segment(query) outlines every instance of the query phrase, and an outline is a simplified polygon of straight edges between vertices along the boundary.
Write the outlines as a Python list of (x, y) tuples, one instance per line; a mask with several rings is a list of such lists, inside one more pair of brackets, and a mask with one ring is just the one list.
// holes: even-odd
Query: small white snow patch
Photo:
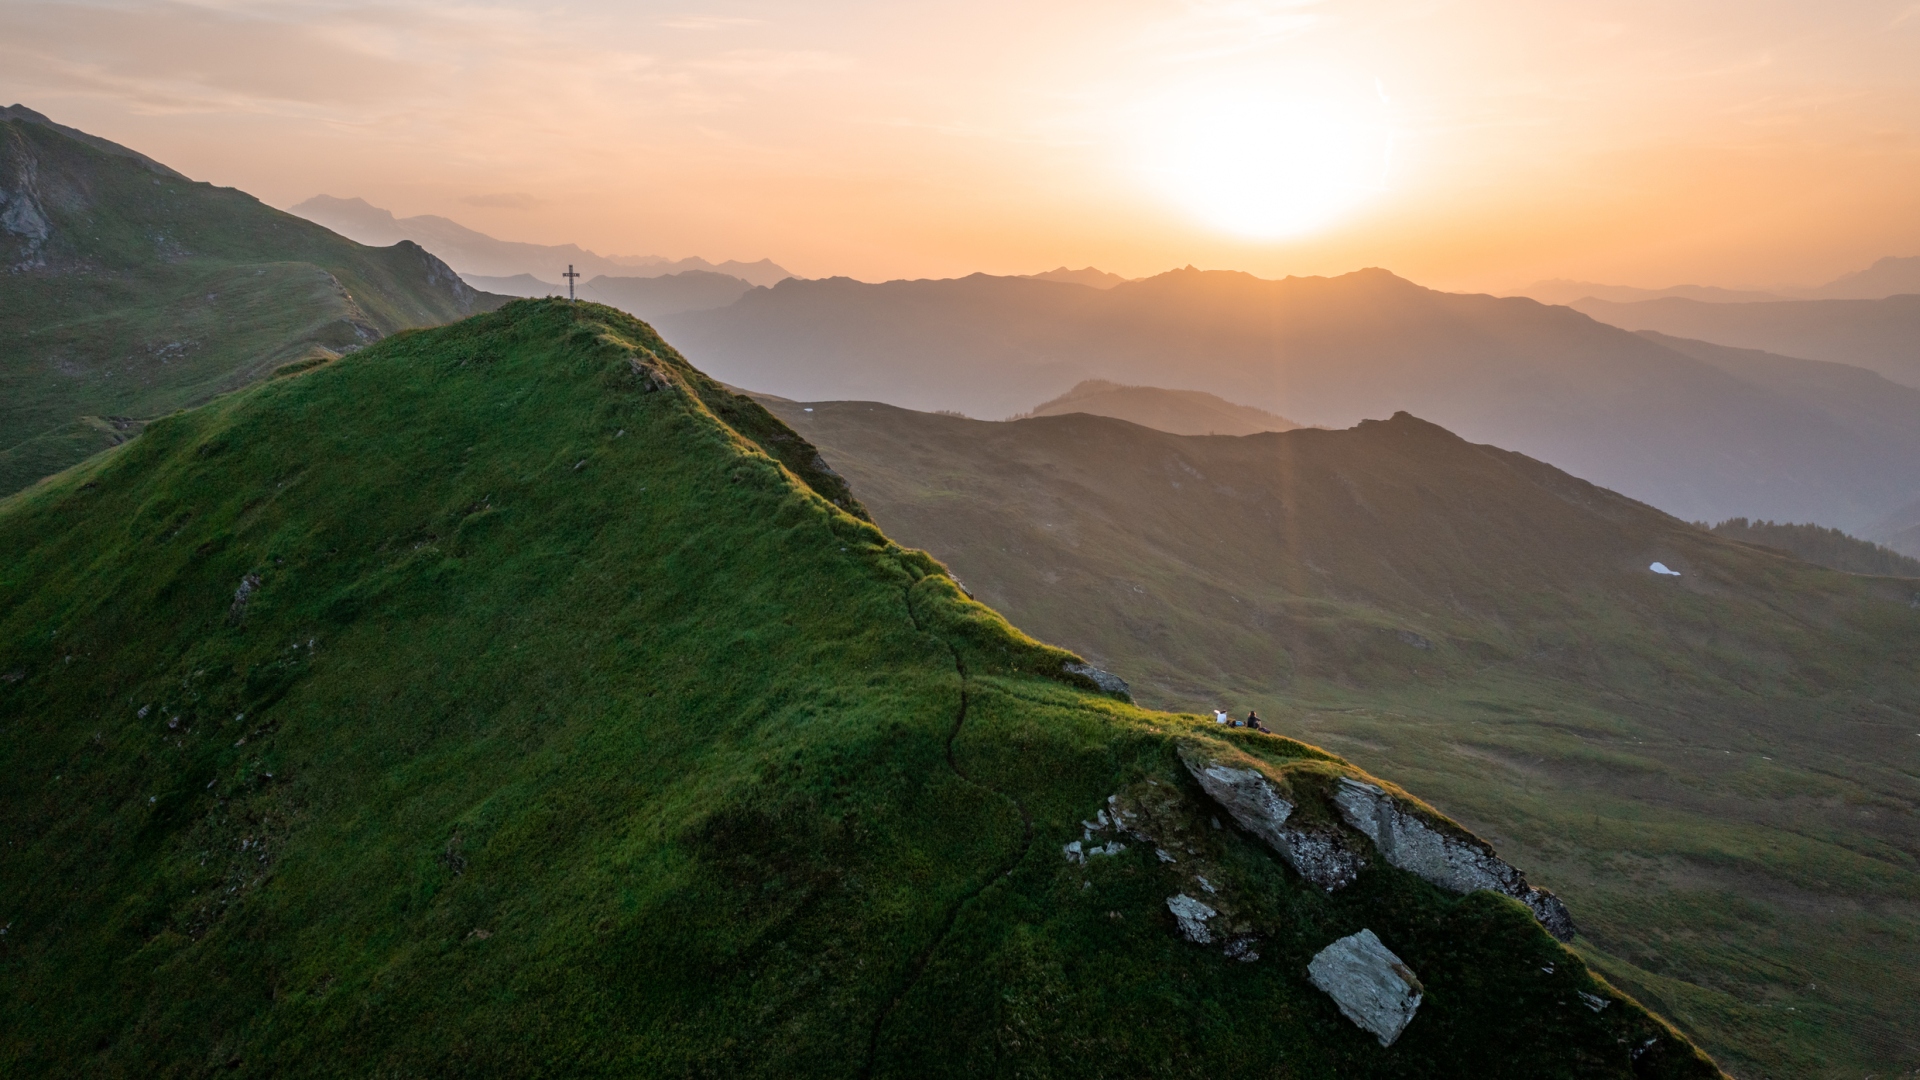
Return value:
[(1649, 569), (1656, 574), (1666, 576), (1681, 576), (1680, 572), (1672, 570), (1663, 563), (1657, 561), (1650, 564)]

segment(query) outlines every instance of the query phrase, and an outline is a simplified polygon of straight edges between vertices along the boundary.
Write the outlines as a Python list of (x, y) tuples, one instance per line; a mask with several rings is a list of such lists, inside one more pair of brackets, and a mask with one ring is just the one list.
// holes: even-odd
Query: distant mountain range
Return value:
[(1117, 274), (1106, 272), (1090, 266), (1077, 270), (1072, 270), (1063, 265), (1053, 270), (1027, 276), (1033, 279), (1084, 285), (1095, 288), (1110, 288), (1130, 280)]
[(26, 107), (0, 109), (0, 496), (135, 435), (145, 421), (264, 377), (279, 367), (334, 357), (401, 329), (444, 323), (496, 306), (506, 298), (476, 292), (439, 260), (412, 242), (371, 249), (231, 189), (195, 181), (132, 150), (59, 124)]
[[(1834, 573), (1769, 549), (1724, 539), (1518, 454), (1469, 442), (1406, 414), (1348, 429), (1187, 438), (1086, 414), (993, 423), (903, 410), (871, 401), (767, 402), (843, 476), (883, 530), (942, 559), (975, 594), (1027, 629), (1129, 679), (1141, 701), (1184, 710), (1249, 709), (1369, 767), (1413, 777), (1436, 805), (1523, 856), (1579, 912), (1594, 912), (1584, 940), (1608, 977), (1660, 1003), (1739, 1077), (1885, 1073), (1920, 1049), (1920, 979), (1911, 940), (1881, 934), (1920, 886), (1913, 815), (1858, 808), (1910, 805), (1920, 742), (1920, 582)], [(1748, 1003), (1792, 998), (1804, 1024), (1757, 1023)]]
[[(579, 299), (603, 303), (647, 320), (687, 311), (707, 310), (728, 305), (756, 286), (728, 274), (699, 270), (689, 270), (657, 276), (597, 276), (578, 284), (576, 294)], [(464, 273), (462, 277), (476, 288), (502, 294), (523, 297), (567, 296), (566, 287), (523, 274), (509, 277), (488, 277)]]
[(1802, 299), (1878, 299), (1901, 294), (1920, 293), (1920, 256), (1912, 257), (1883, 257), (1864, 270), (1847, 274), (1824, 285), (1808, 287), (1781, 286), (1763, 290), (1739, 290), (1713, 286), (1679, 285), (1663, 288), (1645, 288), (1561, 279), (1544, 280), (1514, 293), (1547, 303), (1569, 305), (1586, 298), (1625, 303), (1673, 297), (1710, 303), (1763, 302)]
[(659, 256), (602, 256), (574, 245), (544, 245), (500, 240), (440, 216), (426, 215), (400, 218), (361, 199), (317, 195), (291, 207), (290, 211), (367, 245), (388, 245), (407, 239), (432, 252), (461, 273), (504, 278), (525, 274), (541, 281), (558, 281), (569, 264), (584, 275), (640, 277), (668, 275), (693, 270), (723, 273), (757, 285), (771, 285), (792, 275), (766, 258), (749, 263), (730, 260), (716, 264), (697, 257), (674, 260)]
[(1309, 424), (1340, 427), (1406, 409), (1428, 417), (1473, 440), (1515, 449), (1693, 521), (1746, 516), (1860, 529), (1920, 496), (1920, 393), (1861, 370), (1782, 357), (1692, 352), (1527, 299), (1441, 293), (1374, 269), (1332, 278), (1259, 279), (1247, 274), (1186, 269), (1102, 290), (1054, 281), (989, 276), (866, 284), (847, 279), (789, 280), (718, 309), (665, 316), (659, 325), (696, 360), (729, 383), (797, 399), (861, 398), (987, 417), (1012, 416), (1089, 378), (1200, 390)]
[(1861, 367), (1908, 386), (1920, 388), (1920, 295), (1908, 294), (1877, 299), (1813, 300), (1749, 303), (1707, 303), (1675, 297), (1624, 303), (1587, 299), (1570, 306), (1600, 321), (1631, 330), (1649, 330), (1726, 345)]
[(1061, 395), (1039, 405), (1022, 416), (1044, 416), (1080, 413), (1112, 417), (1164, 432), (1187, 435), (1241, 435), (1292, 430), (1300, 425), (1266, 410), (1236, 404), (1205, 392), (1137, 386), (1126, 386), (1103, 380), (1086, 380)]

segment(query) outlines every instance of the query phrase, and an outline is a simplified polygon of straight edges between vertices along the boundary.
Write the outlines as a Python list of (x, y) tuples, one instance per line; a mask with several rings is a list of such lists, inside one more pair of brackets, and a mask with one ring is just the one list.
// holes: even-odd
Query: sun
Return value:
[(1171, 92), (1146, 106), (1138, 145), (1139, 167), (1150, 183), (1202, 224), (1251, 239), (1270, 240), (1306, 235), (1336, 223), (1384, 189), (1394, 138), (1384, 94), (1371, 100), (1217, 84)]

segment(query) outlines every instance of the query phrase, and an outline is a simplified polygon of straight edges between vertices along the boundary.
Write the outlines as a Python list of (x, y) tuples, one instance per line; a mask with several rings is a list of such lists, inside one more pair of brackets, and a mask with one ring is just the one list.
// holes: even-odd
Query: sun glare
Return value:
[(1369, 101), (1214, 86), (1167, 96), (1149, 107), (1142, 145), (1142, 169), (1155, 186), (1196, 219), (1214, 228), (1254, 239), (1282, 239), (1310, 233), (1334, 224), (1384, 188), (1394, 138), (1384, 97)]

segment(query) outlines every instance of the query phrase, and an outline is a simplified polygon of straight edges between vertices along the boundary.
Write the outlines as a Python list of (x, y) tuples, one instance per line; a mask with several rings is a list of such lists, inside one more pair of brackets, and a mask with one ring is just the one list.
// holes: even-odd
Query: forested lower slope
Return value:
[[(382, 344), (154, 423), (139, 438), (0, 505), (0, 956), (0, 1070), (12, 1075), (481, 1076), (1714, 1076), (1689, 1044), (1597, 979), (1514, 898), (1551, 909), (1470, 836), (1407, 794), (1303, 743), (1137, 708), (962, 594), (937, 562), (889, 541), (792, 429), (694, 371), (644, 325), (605, 307), (538, 300)], [(1318, 952), (1366, 929), (1400, 960), (1419, 1010), (1391, 1046), (1356, 1027), (1307, 976)], [(1439, 887), (1378, 836), (1392, 827), (1504, 869), (1507, 894)], [(1195, 779), (1266, 793), (1262, 831)], [(1305, 836), (1344, 870), (1325, 882), (1307, 859)], [(1298, 845), (1279, 858), (1273, 802)]]

